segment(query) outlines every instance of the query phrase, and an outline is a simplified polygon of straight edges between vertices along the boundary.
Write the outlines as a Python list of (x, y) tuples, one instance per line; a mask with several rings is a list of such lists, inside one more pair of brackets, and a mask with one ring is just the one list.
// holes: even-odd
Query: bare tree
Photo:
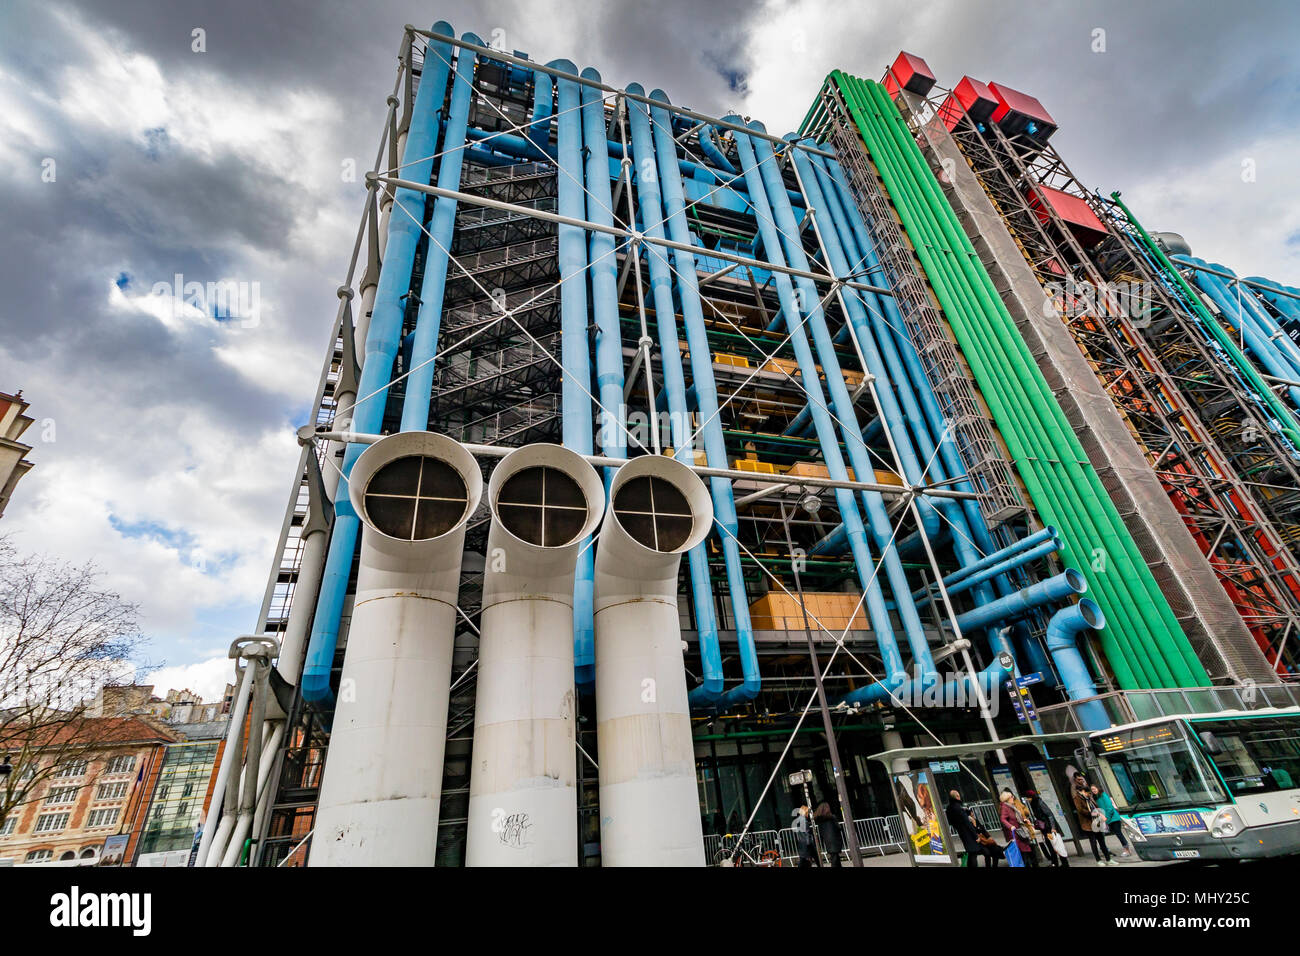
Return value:
[(10, 813), (37, 798), (43, 783), (68, 764), (112, 751), (115, 738), (123, 731), (88, 713), (98, 690), (107, 685), (131, 683), (138, 671), (134, 658), (145, 643), (137, 622), (138, 606), (123, 600), (119, 594), (99, 587), (100, 571), (91, 563), (74, 565), (44, 556), (21, 554), (8, 536), (0, 536), (0, 774), (0, 828)]

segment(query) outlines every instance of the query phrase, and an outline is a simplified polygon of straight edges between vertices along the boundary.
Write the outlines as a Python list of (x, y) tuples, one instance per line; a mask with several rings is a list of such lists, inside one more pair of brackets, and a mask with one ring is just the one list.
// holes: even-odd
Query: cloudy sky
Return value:
[[(1056, 115), (1059, 148), (1086, 184), (1120, 189), (1149, 228), (1182, 231), (1198, 256), (1300, 285), (1300, 195), (1293, 178), (1300, 152), (1300, 6), (1293, 2), (1137, 3), (805, 0), (534, 3), (388, 0), (363, 3), (248, 0), (103, 0), (93, 3), (2, 0), (0, 21), (0, 391), (22, 390), (31, 405), (34, 470), (22, 481), (0, 529), (16, 533), (21, 547), (101, 564), (109, 584), (140, 604), (153, 659), (167, 662), (154, 683), (217, 693), (229, 670), (224, 648), (254, 625), (297, 452), (292, 433), (307, 417), (364, 193), (344, 172), (365, 170), (374, 154), (404, 23), (429, 26), (439, 18), (542, 60), (565, 57), (600, 70), (607, 83), (662, 86), (675, 102), (717, 115), (735, 109), (782, 133), (796, 126), (829, 68), (877, 78), (901, 47), (924, 56), (945, 86), (967, 73), (1032, 92)], [(179, 281), (242, 283), (245, 299), (207, 312), (175, 302)]]

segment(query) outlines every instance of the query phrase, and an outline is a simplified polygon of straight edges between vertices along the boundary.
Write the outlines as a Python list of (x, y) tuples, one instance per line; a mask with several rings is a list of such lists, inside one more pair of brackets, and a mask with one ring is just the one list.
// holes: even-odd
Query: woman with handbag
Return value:
[[(1042, 835), (1045, 854), (1053, 867), (1069, 867), (1068, 858), (1064, 852), (1064, 845), (1059, 836), (1060, 828), (1046, 803), (1036, 790), (1028, 790), (1025, 795), (1028, 799), (1028, 806), (1035, 826)], [(1061, 847), (1057, 847), (1057, 842), (1061, 842)]]
[(1099, 808), (1093, 798), (1087, 781), (1081, 773), (1075, 773), (1073, 780), (1073, 801), (1080, 827), (1088, 836), (1097, 865), (1118, 865), (1118, 861), (1112, 859), (1105, 841), (1109, 828), (1104, 814)]
[(1005, 837), (1010, 845), (1013, 841), (1026, 867), (1037, 867), (1037, 860), (1033, 845), (1031, 826), (1027, 818), (1016, 808), (1014, 796), (1010, 790), (1003, 790), (1000, 795), (1000, 817)]
[(1101, 790), (1094, 784), (1091, 788), (1091, 792), (1098, 806), (1105, 816), (1109, 834), (1117, 836), (1122, 849), (1121, 856), (1126, 858), (1132, 855), (1132, 851), (1124, 834), (1122, 818), (1110, 795)]

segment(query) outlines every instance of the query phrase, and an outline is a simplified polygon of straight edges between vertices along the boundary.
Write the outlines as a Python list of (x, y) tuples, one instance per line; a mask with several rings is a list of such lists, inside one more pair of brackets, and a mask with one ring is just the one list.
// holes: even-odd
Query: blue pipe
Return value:
[[(588, 343), (587, 238), (582, 227), (564, 224), (558, 225), (558, 258), (561, 285), (562, 441), (565, 446), (586, 456), (593, 453), (593, 426), (591, 356)], [(580, 220), (587, 214), (584, 186), (582, 119), (577, 66), (567, 60), (555, 60), (547, 65), (576, 79), (555, 78), (558, 107), (557, 156), (561, 174), (557, 175), (557, 208), (560, 215)], [(594, 679), (594, 555), (590, 547), (580, 551), (574, 581), (574, 636), (575, 682), (587, 687)]]
[[(835, 411), (854, 472), (864, 480), (875, 475), (830, 337), (813, 280), (798, 276), (794, 279), (801, 299), (784, 306), (790, 329), (799, 328), (797, 302), (802, 305)], [(860, 493), (868, 518), (868, 524), (882, 559), (886, 574), (913, 658), (913, 668), (923, 677), (938, 676), (920, 619), (910, 599), (910, 587), (893, 541), (893, 530), (881, 493), (868, 491)], [(748, 136), (763, 180), (760, 185), (751, 187), (751, 200), (756, 196), (755, 190), (765, 188), (771, 217), (758, 212), (759, 224), (780, 236), (764, 234), (764, 245), (770, 261), (810, 272), (810, 265), (802, 245), (801, 232), (790, 205), (770, 141)], [(924, 521), (938, 531), (938, 518), (929, 502), (923, 499), (917, 502)], [(804, 388), (815, 387), (821, 399), (814, 371), (812, 384), (804, 374)], [(761, 122), (749, 122), (750, 130), (764, 132)]]
[[(448, 197), (440, 197), (435, 200), (429, 231), (425, 269), (420, 295), (421, 303), (419, 307), (400, 426), (402, 431), (426, 431), (435, 370), (432, 359), (437, 352), (451, 246), (453, 239), (457, 201)], [(459, 191), (464, 152), (460, 147), (465, 142), (472, 94), (475, 63), (475, 55), (462, 47), (458, 55), (444, 143), (454, 145), (442, 153), (437, 182), (438, 188)], [(478, 44), (480, 38), (468, 33), (462, 39)]]
[[(1208, 295), (1228, 322), (1240, 332), (1257, 363), (1273, 376), (1294, 381), (1300, 378), (1300, 370), (1293, 364), (1280, 340), (1284, 339), (1294, 350), (1294, 343), (1273, 324), (1279, 339), (1272, 338), (1270, 330), (1249, 307), (1250, 296), (1242, 296), (1240, 303), (1219, 277), (1194, 269), (1192, 278), (1199, 289)], [(1173, 261), (1185, 264), (1208, 265), (1203, 261), (1193, 257), (1175, 256)], [(1300, 407), (1300, 388), (1292, 387), (1287, 389), (1293, 403)]]
[[(551, 75), (540, 71), (534, 71), (534, 106), (531, 116), (528, 139), (540, 151), (545, 152), (549, 150), (550, 125), (553, 112), (553, 89)], [(584, 101), (586, 91), (590, 88), (584, 87)]]
[[(549, 147), (544, 152), (538, 149), (528, 137), (471, 128), (468, 132), (468, 138), (474, 142), (482, 142), (487, 147), (504, 154), (514, 156), (521, 160), (533, 160), (553, 158), (554, 147)], [(720, 183), (722, 188), (714, 193), (715, 198), (729, 189), (741, 197), (748, 191), (742, 181), (693, 161), (680, 158), (675, 162), (681, 174), (708, 187), (705, 191), (711, 191)], [(611, 160), (622, 161), (622, 145), (618, 142), (606, 140), (607, 153)], [(802, 208), (803, 197), (791, 189), (787, 194), (792, 203)]]
[(1300, 324), (1300, 300), (1279, 293), (1300, 294), (1299, 290), (1268, 279), (1257, 277), (1248, 277), (1248, 281), (1254, 282), (1269, 287), (1265, 289), (1253, 289), (1252, 291), (1280, 312), (1285, 320), (1290, 323)]
[[(1077, 636), (1086, 629), (1102, 630), (1106, 623), (1102, 609), (1094, 601), (1085, 598), (1076, 604), (1058, 611), (1051, 619), (1047, 628), (1046, 643), (1070, 700), (1082, 700), (1097, 696), (1096, 688), (1076, 641)], [(1091, 701), (1076, 709), (1085, 729), (1092, 731), (1108, 729), (1112, 723), (1101, 701)]]
[(1051, 578), (1046, 579), (998, 600), (960, 615), (956, 619), (957, 626), (963, 631), (986, 628), (1025, 614), (1044, 604), (1062, 600), (1075, 594), (1081, 594), (1087, 591), (1086, 579), (1076, 570), (1067, 568), (1064, 572)]
[[(875, 565), (855, 496), (850, 489), (836, 488), (835, 496), (859, 578), (865, 593), (865, 603), (886, 671), (886, 685), (892, 688), (902, 685), (908, 678), (895, 637), (879, 583), (873, 571)], [(837, 481), (847, 481), (847, 472), (831, 417), (826, 406), (814, 357), (796, 307), (794, 290), (789, 275), (783, 272), (773, 272), (773, 279), (790, 334), (790, 338), (828, 472)], [(738, 134), (735, 140), (764, 247), (771, 263), (784, 265), (784, 258), (753, 142), (748, 135)], [(936, 677), (927, 647), (921, 646), (919, 657), (913, 649), (915, 661), (925, 679)], [(862, 469), (861, 475), (873, 474), (870, 469)], [(782, 187), (774, 191), (783, 196), (785, 191)], [(909, 641), (914, 643), (914, 635), (908, 634)], [(923, 646), (925, 635), (919, 634)], [(893, 563), (899, 564), (895, 553)]]
[[(690, 452), (689, 414), (685, 404), (685, 383), (673, 301), (671, 272), (661, 247), (644, 243), (634, 254), (646, 254), (651, 295), (655, 311), (661, 358), (660, 370), (669, 407), (670, 436), (678, 458)], [(688, 565), (701, 659), (702, 683), (691, 691), (690, 702), (696, 706), (716, 704), (722, 697), (725, 685), (717, 623), (708, 564), (707, 544), (703, 542), (688, 553)], [(648, 108), (642, 103), (628, 100), (627, 106), (631, 130), (640, 218), (644, 232), (652, 239), (665, 239), (660, 182)], [(627, 89), (637, 95), (643, 95), (643, 87), (633, 84)]]
[[(599, 432), (602, 455), (623, 460), (627, 455), (625, 435), (624, 370), (617, 298), (617, 263), (614, 238), (608, 234), (592, 230), (589, 240), (592, 304), (597, 328), (595, 344), (600, 427)], [(612, 200), (607, 160), (595, 149), (586, 151), (587, 218), (598, 225), (613, 226)], [(584, 142), (598, 142), (606, 136), (604, 102), (598, 90), (584, 85), (580, 90)], [(575, 640), (576, 684), (585, 691), (594, 685), (594, 645)], [(585, 79), (600, 82), (600, 74), (589, 67), (580, 74)], [(615, 471), (607, 467), (604, 478), (607, 493)], [(591, 553), (585, 541), (582, 550)]]
[[(846, 289), (843, 298), (851, 322), (862, 330), (858, 343), (869, 375), (875, 380), (880, 410), (898, 453), (898, 457), (904, 476), (912, 486), (926, 481), (923, 462), (919, 461), (893, 383), (901, 369), (887, 369), (873, 337), (866, 333), (866, 318), (860, 301), (852, 289)], [(844, 278), (851, 270), (843, 249), (829, 203), (823, 195), (804, 150), (792, 149), (792, 155), (809, 203), (822, 215), (820, 234), (833, 274)], [(938, 535), (940, 528), (940, 519), (932, 500), (919, 496), (917, 503), (923, 526), (930, 536)], [(803, 259), (803, 269), (809, 268), (801, 243), (786, 240), (795, 259)], [(823, 332), (827, 331), (823, 312), (817, 306), (809, 323), (819, 323)], [(908, 395), (908, 415), (920, 419), (920, 411)], [(834, 357), (834, 348), (828, 333), (824, 338), (825, 352)], [(844, 393), (844, 401), (851, 406), (851, 401), (836, 368)], [(840, 416), (844, 424), (856, 423), (856, 418), (846, 419)], [(815, 288), (809, 280), (801, 281), (815, 292)], [(861, 450), (865, 457), (865, 444)]]
[[(1267, 339), (1272, 347), (1282, 355), (1292, 368), (1300, 372), (1300, 348), (1281, 326), (1277, 320), (1250, 287), (1238, 284), (1239, 295), (1230, 288), (1226, 280), (1212, 275), (1208, 278), (1217, 279), (1224, 291), (1231, 296), (1234, 304), (1240, 301), (1241, 308), (1252, 317), (1257, 327)], [(1235, 276), (1233, 271), (1218, 263), (1210, 263), (1208, 267)]]
[[(856, 331), (855, 341), (875, 382), (882, 415), (893, 439), (903, 471), (910, 484), (919, 484), (928, 478), (942, 481), (948, 478), (915, 392), (931, 390), (928, 381), (911, 381), (907, 365), (902, 361), (878, 304), (859, 295), (859, 290), (845, 289), (846, 326)], [(850, 265), (849, 257), (856, 251), (856, 237), (824, 166), (818, 167), (803, 150), (794, 151), (794, 161), (809, 202), (819, 213), (819, 231), (827, 261), (836, 275), (847, 277), (855, 271), (861, 255)], [(942, 499), (935, 503), (923, 498), (917, 502), (923, 525), (912, 537), (920, 545), (924, 534), (933, 541), (948, 537), (959, 562), (965, 567), (981, 559), (968, 523), (967, 513), (957, 501)], [(992, 574), (971, 581), (977, 605), (993, 601), (995, 592), (984, 582), (996, 576)], [(991, 649), (1013, 651), (1001, 630), (990, 629), (986, 635)], [(939, 525), (940, 512), (947, 521)], [(868, 309), (873, 320), (868, 322)]]
[[(405, 297), (410, 288), (412, 271), (427, 194), (398, 188), (388, 224), (388, 237), (365, 347), (365, 357), (358, 388), (359, 400), (351, 415), (354, 432), (379, 432), (388, 398), (387, 391), (401, 336)], [(361, 524), (349, 500), (347, 474), (365, 446), (348, 444), (334, 504), (336, 513), (300, 685), (304, 699), (312, 703), (333, 704), (330, 675), (338, 639), (339, 625)], [(451, 55), (450, 43), (430, 41), (425, 74), (417, 92), (403, 156), (419, 158), (404, 170), (405, 178), (422, 183), (430, 182), (439, 126), (438, 114), (446, 91)], [(452, 26), (439, 20), (432, 32), (452, 36)], [(411, 211), (410, 217), (396, 207), (397, 201)]]
[[(893, 298), (862, 290), (853, 290), (870, 317), (878, 347), (883, 352), (895, 385), (904, 399), (914, 396), (920, 402), (920, 415), (907, 405), (907, 423), (913, 428), (921, 454), (936, 480), (959, 479), (952, 487), (965, 492), (973, 491), (949, 426)], [(852, 196), (842, 168), (836, 161), (816, 154), (810, 154), (815, 175), (855, 273), (867, 278), (883, 274), (863, 216)], [(964, 566), (975, 563), (980, 553), (987, 554), (998, 550), (976, 500), (966, 499), (958, 505), (965, 522), (958, 520), (956, 511), (943, 511), (952, 521), (955, 554)], [(1041, 647), (1022, 623), (1015, 626), (1027, 654), (1029, 668), (1049, 672), (1050, 665)], [(992, 581), (997, 593), (1005, 595), (1017, 590), (1009, 578), (1003, 574)], [(989, 635), (991, 646), (998, 646), (1004, 640), (1000, 632)], [(900, 553), (909, 553), (906, 540), (900, 547)], [(919, 535), (912, 535), (919, 545)]]
[[(949, 677), (941, 686), (914, 679), (893, 690), (893, 694), (909, 706), (922, 706), (929, 694), (936, 697), (940, 703), (951, 699), (963, 706), (977, 707), (979, 698), (975, 692), (969, 675), (964, 672)], [(975, 675), (985, 700), (992, 701), (1004, 682), (1012, 674), (997, 660)], [(855, 690), (844, 696), (841, 703), (848, 705), (867, 705), (889, 700), (891, 696), (890, 689), (877, 682)]]
[[(677, 290), (688, 344), (693, 382), (707, 462), (712, 468), (729, 468), (723, 436), (710, 348), (701, 305), (694, 253), (673, 249)], [(720, 537), (743, 677), (742, 684), (724, 693), (720, 706), (726, 707), (754, 699), (761, 689), (761, 676), (740, 557), (738, 520), (730, 480), (713, 477), (710, 482), (714, 504), (714, 517), (722, 531)], [(665, 216), (670, 240), (686, 245), (691, 244), (691, 234), (685, 211), (685, 201), (680, 177), (674, 161), (677, 155), (667, 110), (656, 106), (651, 111)], [(669, 100), (661, 90), (652, 91), (650, 99), (667, 104)]]
[(737, 171), (732, 163), (727, 158), (716, 141), (713, 126), (706, 124), (700, 127), (698, 136), (701, 149), (714, 166), (733, 176), (737, 175)]
[(1049, 542), (1059, 542), (1058, 531), (1054, 526), (1047, 526), (982, 559), (955, 572), (944, 579), (945, 587), (950, 587), (960, 582), (968, 576), (1005, 563), (1023, 552)]
[(1060, 541), (1055, 539), (1043, 542), (1008, 559), (1005, 563), (973, 573), (949, 587), (945, 584), (949, 596), (958, 594), (991, 580), (997, 576), (1019, 568), (1026, 564), (1046, 557), (1056, 552), (1060, 546)]

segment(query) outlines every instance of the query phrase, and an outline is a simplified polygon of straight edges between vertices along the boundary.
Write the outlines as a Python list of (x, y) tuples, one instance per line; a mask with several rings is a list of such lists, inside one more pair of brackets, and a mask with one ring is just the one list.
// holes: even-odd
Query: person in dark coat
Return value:
[(829, 865), (833, 867), (842, 867), (841, 854), (843, 844), (839, 826), (839, 822), (833, 814), (827, 802), (821, 802), (813, 814), (813, 819), (817, 826), (822, 846), (829, 858)]
[(985, 827), (980, 823), (978, 818), (972, 814), (973, 823), (980, 851), (985, 859), (987, 867), (996, 867), (1004, 857), (1004, 851), (1001, 845), (990, 835)]
[(1050, 809), (1039, 793), (1034, 790), (1028, 790), (1025, 794), (1035, 827), (1043, 834), (1044, 838), (1043, 844), (1049, 860), (1054, 867), (1066, 867), (1070, 865), (1067, 857), (1058, 854), (1052, 844), (1051, 837), (1053, 833), (1060, 832), (1060, 827)]
[(970, 811), (964, 805), (958, 790), (950, 790), (950, 800), (946, 808), (945, 813), (951, 833), (959, 838), (968, 857), (967, 866), (974, 867), (978, 858), (983, 855)]

